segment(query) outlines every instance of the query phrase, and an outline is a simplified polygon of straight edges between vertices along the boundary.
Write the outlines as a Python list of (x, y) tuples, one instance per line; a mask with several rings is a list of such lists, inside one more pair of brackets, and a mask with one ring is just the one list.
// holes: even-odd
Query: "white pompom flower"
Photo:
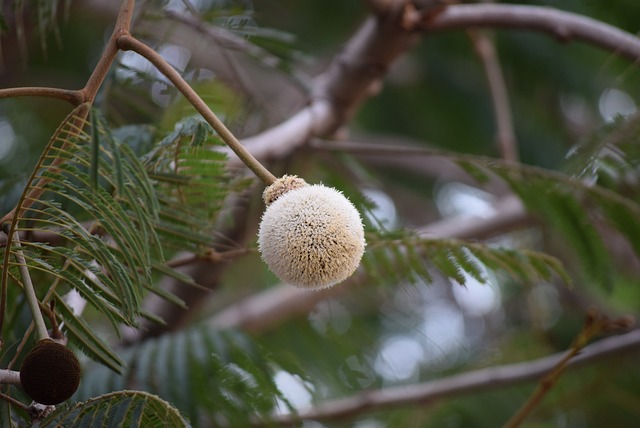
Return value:
[[(351, 202), (338, 190), (321, 185), (300, 184), (296, 176), (296, 186), (268, 202), (260, 224), (258, 244), (263, 259), (270, 269), (274, 273), (284, 282), (301, 288), (312, 289), (320, 289), (332, 286), (348, 278), (358, 267), (365, 248), (364, 230), (360, 214)], [(291, 183), (292, 176), (284, 176), (271, 186), (282, 187), (283, 182)], [(265, 191), (265, 195), (272, 192)]]

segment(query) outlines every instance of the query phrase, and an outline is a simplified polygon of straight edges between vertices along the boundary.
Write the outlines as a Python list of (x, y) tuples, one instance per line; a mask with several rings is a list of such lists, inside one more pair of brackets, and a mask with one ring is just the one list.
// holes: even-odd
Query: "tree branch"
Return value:
[(402, 2), (392, 2), (383, 15), (369, 17), (330, 64), (328, 68), (314, 79), (310, 104), (286, 121), (260, 134), (243, 140), (245, 147), (259, 159), (279, 159), (288, 155), (296, 148), (315, 136), (329, 136), (350, 120), (362, 103), (380, 89), (381, 81), (391, 64), (417, 42), (418, 34), (406, 31), (402, 26)]
[[(567, 354), (564, 352), (530, 361), (487, 368), (463, 373), (424, 383), (367, 391), (353, 396), (322, 403), (309, 409), (299, 411), (298, 415), (286, 415), (276, 416), (271, 420), (264, 423), (256, 423), (257, 426), (269, 426), (274, 423), (281, 425), (285, 425), (304, 420), (329, 420), (354, 417), (370, 410), (378, 411), (387, 408), (419, 404), (424, 407), (436, 400), (488, 390), (494, 391), (498, 388), (515, 385), (540, 379), (556, 366)], [(579, 367), (621, 354), (640, 350), (640, 330), (635, 330), (626, 334), (604, 339), (585, 347), (579, 355), (567, 363), (567, 367)]]
[(438, 14), (424, 16), (418, 12), (412, 19), (413, 23), (413, 29), (431, 32), (476, 27), (508, 28), (534, 30), (550, 34), (560, 41), (567, 42), (576, 39), (618, 54), (634, 62), (640, 60), (640, 38), (613, 26), (588, 17), (547, 7), (498, 4), (470, 4), (449, 6)]
[(0, 384), (6, 384), (19, 385), (20, 383), (20, 375), (19, 371), (17, 371), (6, 369), (0, 369)]
[(364, 100), (379, 88), (381, 79), (392, 62), (416, 42), (419, 32), (428, 35), (434, 32), (479, 27), (525, 29), (548, 33), (562, 41), (577, 39), (613, 52), (633, 61), (640, 60), (640, 38), (612, 26), (588, 17), (547, 7), (483, 4), (449, 6), (435, 13), (430, 8), (423, 12), (410, 9), (398, 11), (383, 17), (372, 17), (367, 20), (325, 72), (317, 77), (314, 84), (312, 101), (307, 107), (280, 124), (252, 137), (243, 140), (245, 147), (259, 159), (279, 159), (287, 156), (311, 137), (318, 136), (328, 136), (349, 119)]

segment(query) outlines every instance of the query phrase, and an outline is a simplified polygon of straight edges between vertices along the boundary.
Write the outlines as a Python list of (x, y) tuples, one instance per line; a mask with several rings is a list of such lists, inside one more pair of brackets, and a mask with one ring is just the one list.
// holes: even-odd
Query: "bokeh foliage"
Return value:
[[(103, 366), (90, 362), (78, 400), (98, 397), (86, 405), (63, 407), (42, 425), (62, 420), (82, 424), (86, 415), (104, 413), (156, 424), (163, 410), (178, 423), (182, 416), (151, 393), (171, 403), (195, 426), (246, 424), (248, 417), (266, 418), (278, 401), (281, 409), (292, 407), (286, 390), (279, 391), (275, 375), (286, 372), (297, 376), (311, 403), (358, 393), (366, 389), (431, 380), (471, 369), (530, 359), (565, 350), (579, 330), (586, 305), (595, 305), (613, 315), (639, 312), (638, 139), (640, 132), (637, 114), (608, 120), (603, 104), (612, 88), (637, 101), (639, 66), (582, 43), (560, 44), (546, 35), (503, 30), (492, 33), (509, 90), (521, 164), (498, 161), (492, 105), (483, 70), (466, 31), (428, 35), (391, 68), (379, 95), (367, 101), (349, 126), (354, 140), (383, 142), (390, 147), (400, 138), (417, 146), (416, 159), (445, 158), (457, 169), (457, 177), (493, 202), (510, 191), (520, 197), (536, 220), (514, 232), (506, 230), (488, 241), (439, 240), (420, 233), (420, 228), (444, 216), (440, 200), (445, 184), (455, 180), (425, 170), (373, 162), (355, 152), (300, 150), (270, 168), (341, 187), (365, 214), (369, 244), (362, 275), (345, 291), (272, 329), (254, 335), (214, 329), (210, 318), (240, 299), (277, 284), (255, 254), (254, 232), (259, 219), (260, 191), (238, 172), (224, 170), (225, 155), (216, 151), (221, 143), (158, 73), (125, 54), (111, 74), (81, 135), (50, 139), (71, 109), (59, 102), (22, 99), (0, 101), (0, 129), (7, 152), (0, 160), (0, 213), (7, 213), (19, 200), (32, 172), (52, 179), (45, 202), (24, 215), (30, 232), (56, 231), (66, 242), (58, 245), (33, 242), (29, 247), (30, 265), (40, 284), (57, 284), (47, 299), (54, 299), (72, 345)], [(282, 0), (252, 3), (245, 1), (200, 1), (190, 10), (181, 1), (144, 1), (134, 30), (167, 55), (188, 78), (217, 113), (241, 136), (285, 119), (308, 99), (306, 76), (317, 74), (368, 13), (363, 2)], [(60, 1), (57, 14), (42, 2), (8, 1), (4, 9), (24, 8), (24, 23), (5, 10), (1, 87), (33, 85), (80, 88), (99, 54), (115, 13), (106, 1), (94, 6)], [(140, 304), (152, 292), (181, 304), (179, 299), (157, 286), (162, 277), (173, 276), (189, 287), (199, 286), (166, 262), (183, 250), (205, 257), (214, 239), (234, 217), (225, 211), (230, 197), (248, 198), (247, 242), (229, 242), (229, 249), (245, 249), (249, 256), (231, 262), (229, 272), (191, 325), (133, 346), (119, 343), (119, 324), (133, 324), (139, 315), (154, 319)], [(632, 359), (622, 356), (566, 375), (529, 421), (530, 426), (631, 426), (637, 418), (638, 381)], [(370, 412), (355, 419), (364, 426), (426, 426), (490, 427), (502, 424), (530, 394), (531, 384), (440, 401), (437, 405)], [(166, 12), (194, 14), (205, 24), (228, 31), (251, 47), (210, 58), (197, 44), (154, 38), (152, 29), (168, 24), (177, 33), (184, 30)], [(560, 6), (635, 32), (635, 3), (575, 0)], [(29, 322), (15, 269), (7, 272), (8, 298), (4, 344), (19, 342)], [(497, 290), (495, 307), (480, 314), (467, 312), (452, 288), (479, 283)], [(72, 287), (80, 291), (92, 306), (81, 316), (74, 315), (61, 296)], [(401, 361), (408, 373), (395, 372), (391, 343), (402, 343), (422, 358)], [(90, 234), (62, 233), (81, 229), (78, 222), (94, 220), (118, 243)], [(366, 189), (381, 190), (394, 207), (394, 218), (381, 208), (383, 200), (367, 197)], [(66, 156), (63, 171), (47, 171), (47, 156)], [(11, 48), (12, 30), (23, 25), (25, 35)], [(350, 422), (328, 422), (326, 426), (353, 426)], [(557, 7), (556, 2), (526, 2)], [(112, 393), (133, 388), (146, 392)], [(13, 352), (6, 352), (3, 364), (10, 362)]]

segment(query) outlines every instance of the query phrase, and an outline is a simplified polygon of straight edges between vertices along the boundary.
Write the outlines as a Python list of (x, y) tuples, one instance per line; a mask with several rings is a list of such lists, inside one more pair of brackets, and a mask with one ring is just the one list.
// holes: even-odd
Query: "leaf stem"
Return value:
[(218, 118), (201, 98), (189, 85), (175, 69), (159, 54), (151, 48), (135, 38), (127, 34), (119, 37), (117, 41), (119, 48), (126, 51), (132, 51), (142, 56), (150, 62), (166, 77), (171, 81), (174, 85), (196, 109), (202, 116), (214, 129), (222, 139), (236, 154), (241, 161), (259, 178), (267, 185), (272, 184), (277, 178), (272, 174), (255, 158), (247, 150)]
[(30, 275), (21, 245), (18, 231), (15, 231), (13, 235), (13, 244), (16, 248), (14, 252), (18, 265), (22, 279), (24, 292), (32, 314), (32, 318), (34, 322), (38, 340), (48, 339), (49, 335), (41, 312), (39, 302)]

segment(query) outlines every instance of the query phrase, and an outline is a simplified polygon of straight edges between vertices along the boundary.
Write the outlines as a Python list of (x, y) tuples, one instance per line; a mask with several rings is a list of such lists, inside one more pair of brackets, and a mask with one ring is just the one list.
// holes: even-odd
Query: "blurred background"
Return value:
[[(560, 259), (576, 282), (571, 289), (559, 280), (520, 282), (503, 273), (484, 268), (485, 284), (467, 274), (464, 286), (434, 271), (432, 281), (360, 278), (343, 290), (326, 293), (308, 305), (259, 328), (240, 326), (262, 349), (292, 363), (291, 369), (274, 368), (274, 380), (292, 406), (300, 408), (373, 389), (426, 382), (464, 371), (537, 358), (566, 350), (580, 330), (586, 308), (593, 306), (611, 316), (639, 313), (638, 259), (622, 235), (602, 230), (612, 269), (608, 287), (590, 277), (574, 247), (539, 218), (525, 216), (515, 225), (500, 224), (488, 235), (470, 237), (498, 246), (544, 251)], [(369, 14), (365, 1), (311, 0), (218, 1), (214, 0), (141, 1), (133, 30), (179, 70), (239, 137), (249, 137), (289, 117), (309, 103), (313, 77), (324, 70)], [(508, 92), (520, 163), (570, 173), (578, 149), (609, 134), (619, 122), (635, 114), (640, 93), (638, 64), (580, 42), (561, 43), (546, 35), (528, 31), (499, 30), (482, 33), (493, 39)], [(457, 154), (499, 157), (492, 100), (482, 62), (474, 47), (474, 35), (466, 30), (426, 34), (417, 45), (392, 64), (382, 87), (332, 139), (391, 147), (400, 144)], [(365, 208), (369, 229), (438, 231), (440, 227), (455, 228), (498, 217), (512, 194), (502, 181), (480, 186), (444, 156), (372, 156), (357, 150), (325, 150), (326, 141), (315, 141), (270, 164), (275, 174), (293, 173), (338, 187)], [(1, 45), (0, 88), (27, 86), (82, 88), (111, 32), (119, 4), (113, 0), (61, 1), (48, 18), (36, 14), (33, 2), (1, 2), (6, 22)], [(633, 427), (640, 418), (640, 377), (636, 354), (613, 357), (565, 374), (525, 424), (531, 427)], [(307, 422), (302, 426), (407, 427), (495, 427), (507, 420), (530, 395), (534, 382), (446, 398), (427, 405), (398, 406), (356, 415), (344, 421)], [(144, 124), (169, 131), (190, 110), (186, 103), (153, 67), (134, 53), (121, 53), (96, 103), (114, 128)], [(0, 100), (0, 214), (12, 209), (44, 145), (71, 108), (60, 100), (22, 98)], [(224, 309), (238, 302), (281, 287), (253, 251), (227, 265), (215, 289), (189, 320), (224, 325)], [(639, 31), (636, 0), (521, 1), (516, 3), (556, 7), (609, 23), (634, 34)], [(245, 223), (246, 241), (238, 245), (253, 248), (261, 209), (258, 187), (249, 198)], [(290, 412), (282, 402), (279, 411)]]

